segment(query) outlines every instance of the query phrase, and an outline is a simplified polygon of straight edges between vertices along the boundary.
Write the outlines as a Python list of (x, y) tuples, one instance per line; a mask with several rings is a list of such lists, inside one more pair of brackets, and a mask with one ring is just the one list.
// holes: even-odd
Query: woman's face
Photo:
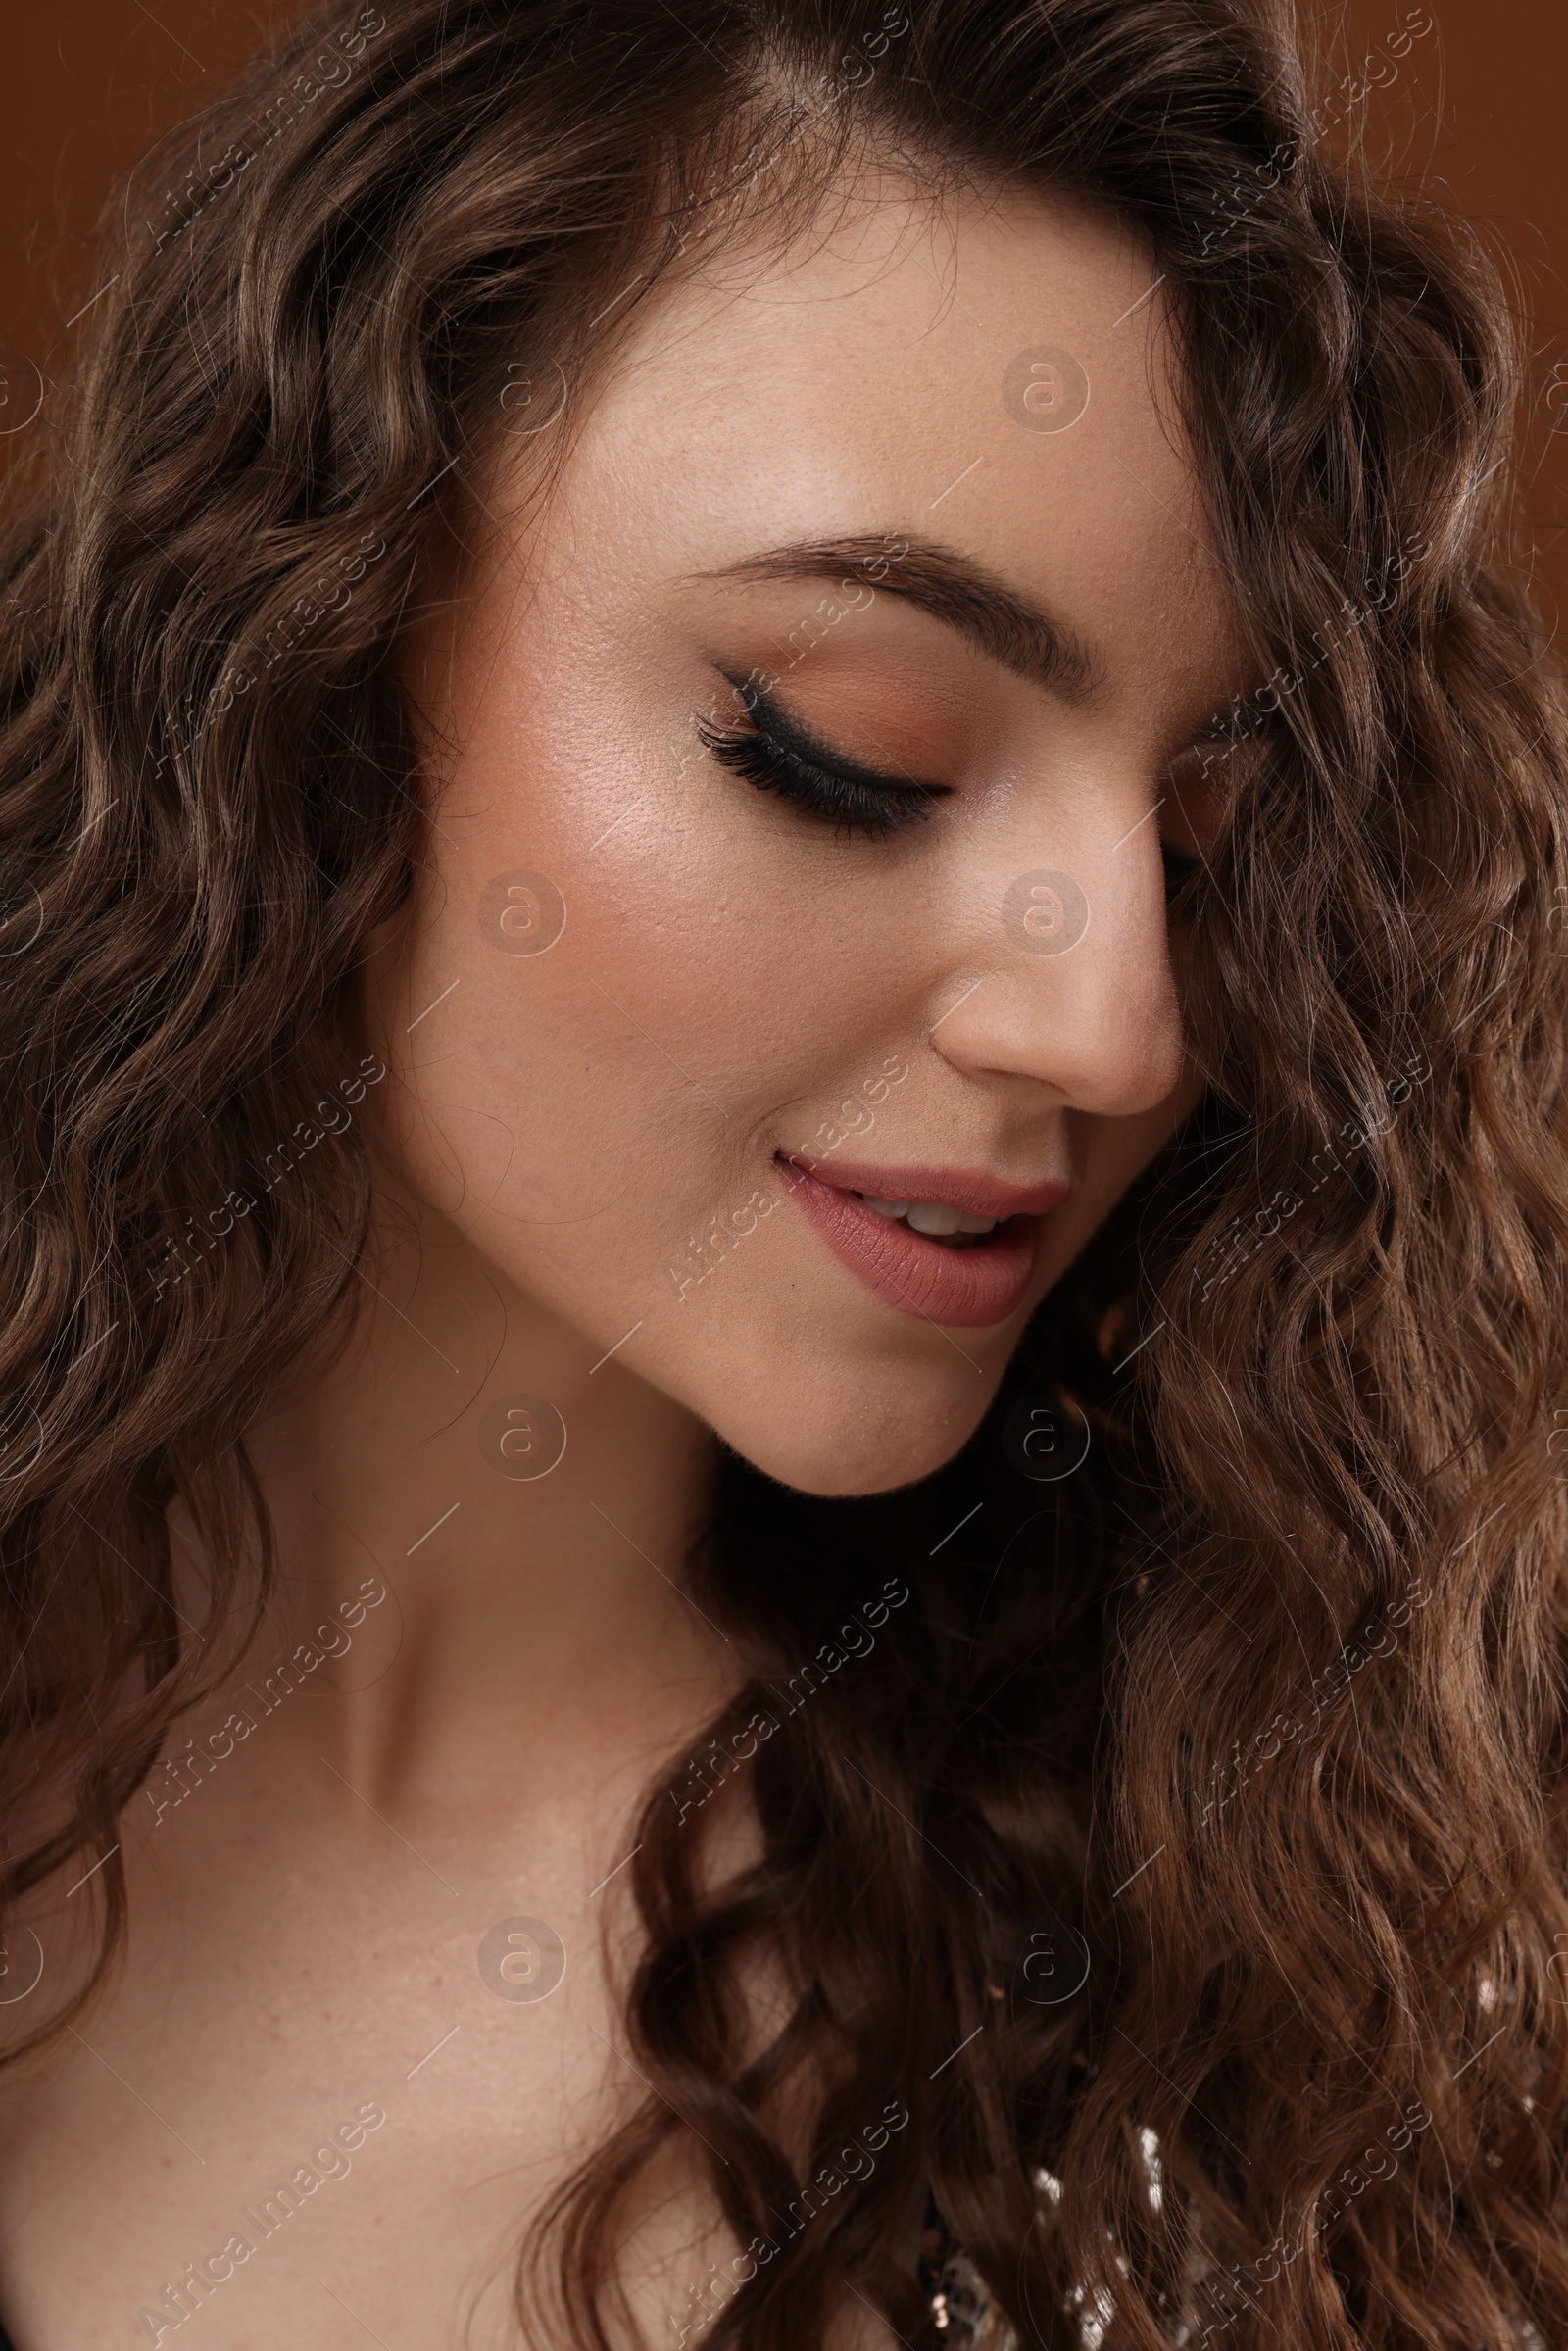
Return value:
[(584, 1374), (603, 1356), (676, 1399), (770, 1475), (815, 1493), (868, 1493), (916, 1479), (954, 1452), (981, 1417), (1031, 1309), (1197, 1097), (1173, 989), (1162, 858), (1196, 737), (1241, 683), (1231, 616), (1177, 414), (1170, 330), (1147, 253), (1109, 221), (1018, 195), (945, 211), (887, 187), (855, 197), (806, 246), (662, 288), (632, 324), (545, 502), (526, 504), (557, 403), (547, 382), (511, 410), (475, 553), (425, 636), (410, 683), (430, 723), (433, 825), (411, 914), (374, 965), (370, 1017), (392, 1071), (382, 1148), (404, 1187), (481, 1255), (557, 1364), (564, 1327)]

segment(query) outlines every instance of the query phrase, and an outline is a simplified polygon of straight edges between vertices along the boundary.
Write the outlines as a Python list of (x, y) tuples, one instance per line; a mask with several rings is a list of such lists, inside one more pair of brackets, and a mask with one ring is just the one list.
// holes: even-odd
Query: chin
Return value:
[(773, 1381), (755, 1411), (737, 1410), (732, 1397), (726, 1409), (708, 1416), (719, 1440), (765, 1475), (796, 1491), (822, 1497), (855, 1497), (890, 1492), (921, 1481), (949, 1462), (974, 1433), (992, 1397), (994, 1380), (975, 1378), (976, 1395), (934, 1385), (924, 1392), (911, 1377), (878, 1388), (861, 1378), (824, 1379), (819, 1368), (806, 1372), (796, 1389)]

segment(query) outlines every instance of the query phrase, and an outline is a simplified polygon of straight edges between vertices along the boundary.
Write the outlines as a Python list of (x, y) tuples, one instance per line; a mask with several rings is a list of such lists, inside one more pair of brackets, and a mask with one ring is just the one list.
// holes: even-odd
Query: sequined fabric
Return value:
[[(922, 2235), (918, 2275), (923, 2291), (928, 2295), (936, 2337), (946, 2351), (1019, 2351), (1018, 2337), (997, 2309), (983, 2280), (945, 2226), (933, 2200)], [(1100, 2351), (1110, 2313), (1108, 2308), (1091, 2309), (1083, 2295), (1075, 2295), (1081, 2351)], [(1173, 2351), (1197, 2351), (1200, 2321), (1190, 2318), (1174, 2322), (1168, 2338)], [(1513, 2321), (1512, 2334), (1519, 2351), (1546, 2351), (1545, 2339), (1530, 2320)], [(1043, 2170), (1035, 2175), (1042, 2216), (1047, 2217), (1060, 2199), (1060, 2182)], [(1212, 2266), (1195, 2244), (1189, 2258), (1187, 2282), (1197, 2300), (1205, 2277), (1213, 2275)], [(1156, 2192), (1160, 2183), (1157, 2152), (1151, 2132), (1145, 2134), (1143, 2152)]]
[[(930, 2203), (921, 2242), (919, 2280), (929, 2299), (934, 2329), (944, 2351), (1019, 2351), (1019, 2337), (997, 2307), (976, 2269), (947, 2229), (934, 2200)], [(1094, 2308), (1080, 2290), (1071, 2295), (1082, 2351), (1100, 2351), (1110, 2314), (1107, 2307)], [(1046, 2225), (1061, 2200), (1061, 2182), (1054, 2174), (1042, 2169), (1033, 2174), (1040, 2219)], [(1151, 2192), (1157, 2199), (1160, 2189), (1157, 2152), (1152, 2133), (1144, 2133), (1142, 2152), (1151, 2176)], [(1189, 2340), (1184, 2327), (1171, 2337), (1174, 2351)]]
[(987, 2289), (964, 2253), (948, 2232), (933, 2204), (922, 2234), (919, 2273), (921, 2286), (930, 2301), (933, 2325), (945, 2351), (1016, 2351), (1016, 2338), (1011, 2329), (1000, 2322)]

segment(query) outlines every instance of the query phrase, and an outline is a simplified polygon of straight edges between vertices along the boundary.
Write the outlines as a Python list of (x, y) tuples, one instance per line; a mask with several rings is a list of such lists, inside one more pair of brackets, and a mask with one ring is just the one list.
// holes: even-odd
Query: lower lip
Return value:
[(793, 1162), (779, 1160), (788, 1191), (841, 1263), (894, 1309), (948, 1327), (984, 1328), (1005, 1321), (1023, 1303), (1034, 1272), (1040, 1218), (1022, 1215), (1006, 1220), (978, 1246), (951, 1249), (867, 1206), (858, 1195), (829, 1187)]

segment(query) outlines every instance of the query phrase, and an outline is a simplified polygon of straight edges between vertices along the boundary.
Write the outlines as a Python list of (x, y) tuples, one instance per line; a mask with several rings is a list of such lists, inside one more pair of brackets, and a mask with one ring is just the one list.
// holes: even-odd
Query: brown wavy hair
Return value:
[[(244, 1433), (283, 1371), (350, 1321), (372, 1187), (357, 1125), (204, 1254), (194, 1230), (358, 1065), (358, 967), (421, 854), (420, 773), (396, 658), (445, 532), (542, 385), (579, 404), (611, 337), (670, 270), (770, 214), (781, 237), (858, 152), (888, 157), (932, 187), (1023, 182), (1090, 198), (1148, 241), (1183, 343), (1190, 426), (1221, 555), (1267, 686), (1257, 760), (1190, 901), (1188, 1018), (1209, 1098), (1039, 1314), (978, 1437), (936, 1478), (876, 1502), (788, 1496), (738, 1462), (692, 1573), (756, 1667), (742, 1696), (648, 1796), (635, 1874), (646, 1945), (625, 1987), (626, 2033), (652, 2094), (562, 2191), (521, 2267), (595, 2351), (609, 2344), (623, 2197), (687, 2118), (708, 2147), (713, 2198), (743, 2247), (705, 2316), (711, 2344), (806, 2351), (851, 2286), (912, 2344), (939, 2341), (958, 2287), (935, 2313), (905, 2253), (933, 2208), (1022, 2345), (1429, 2346), (1483, 2351), (1568, 2340), (1561, 1482), (1550, 1451), (1564, 1354), (1564, 715), (1506, 548), (1518, 361), (1499, 276), (1470, 237), (1323, 145), (1292, 22), (1259, 0), (342, 0), (145, 163), (114, 211), (74, 391), (40, 420), (38, 475), (6, 546), (3, 661), (3, 1588), (6, 1900), (105, 1845), (167, 1738), (259, 1623), (272, 1554)], [(760, 1835), (755, 1859), (715, 1884), (690, 1793), (745, 1770)], [(215, 1563), (202, 1643), (182, 1635), (166, 1516), (179, 1496)], [(789, 1990), (787, 2022), (759, 2048), (743, 1986), (760, 1952)], [(124, 1938), (125, 1886), (116, 1858), (98, 1871), (103, 1980)], [(1090, 1448), (1073, 1475), (1039, 1481), (1046, 1430)], [(864, 2172), (847, 2149), (887, 2112), (907, 2116)]]

